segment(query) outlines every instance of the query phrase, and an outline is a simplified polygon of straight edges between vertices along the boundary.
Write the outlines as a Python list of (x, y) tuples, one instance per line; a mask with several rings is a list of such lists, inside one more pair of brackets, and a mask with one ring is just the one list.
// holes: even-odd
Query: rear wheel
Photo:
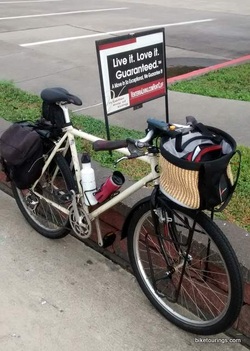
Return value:
[[(70, 190), (75, 188), (75, 182), (68, 164), (64, 157), (60, 154), (57, 154), (54, 159), (53, 163), (54, 167), (49, 167), (45, 172), (36, 186), (33, 193), (30, 189), (20, 190), (12, 183), (13, 194), (20, 210), (30, 225), (38, 232), (44, 236), (53, 239), (61, 238), (67, 235), (70, 230), (69, 217), (67, 210), (71, 202), (70, 199)], [(53, 205), (59, 204), (60, 209)], [(36, 193), (41, 194), (42, 198), (35, 194)], [(66, 211), (62, 210), (65, 208)]]
[[(222, 232), (212, 220), (203, 213), (199, 214), (171, 203), (171, 210), (163, 205), (156, 209), (152, 217), (149, 201), (138, 207), (131, 219), (128, 231), (128, 248), (130, 260), (134, 273), (144, 293), (155, 307), (169, 320), (181, 328), (190, 332), (206, 335), (218, 333), (224, 331), (234, 323), (240, 311), (242, 304), (242, 285), (241, 274), (238, 261), (232, 247)], [(156, 233), (154, 222), (158, 228)]]

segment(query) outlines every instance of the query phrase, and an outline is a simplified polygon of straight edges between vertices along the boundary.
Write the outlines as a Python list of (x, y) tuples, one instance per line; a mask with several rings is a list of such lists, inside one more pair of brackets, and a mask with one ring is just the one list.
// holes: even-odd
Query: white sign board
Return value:
[(109, 115), (128, 108), (137, 106), (143, 103), (162, 96), (166, 95), (166, 69), (164, 29), (156, 29), (158, 30), (137, 33), (129, 35), (102, 40), (96, 42), (97, 52), (104, 106), (106, 114)]

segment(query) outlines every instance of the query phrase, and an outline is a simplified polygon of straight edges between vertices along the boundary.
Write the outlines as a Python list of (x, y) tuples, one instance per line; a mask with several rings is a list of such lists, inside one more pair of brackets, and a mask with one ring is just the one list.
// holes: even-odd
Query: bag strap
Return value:
[(197, 123), (196, 125), (195, 123), (195, 128), (199, 130), (203, 135), (210, 137), (212, 141), (216, 144), (220, 144), (222, 142), (223, 138), (223, 137), (210, 131), (203, 123)]
[(210, 140), (211, 142), (211, 137), (205, 136), (204, 135), (198, 136), (191, 138), (182, 144), (181, 145), (182, 139), (182, 134), (179, 138), (177, 135), (176, 140), (176, 150), (179, 152), (183, 152), (184, 150), (187, 146), (187, 145), (196, 140)]
[(200, 123), (192, 123), (195, 132), (196, 129), (197, 130), (203, 135), (191, 138), (184, 143), (182, 145), (182, 134), (177, 135), (176, 138), (175, 147), (178, 153), (179, 152), (183, 152), (184, 150), (187, 146), (189, 144), (195, 140), (203, 139), (207, 140), (211, 140), (212, 142), (216, 144), (220, 144), (223, 139), (222, 137), (211, 132), (204, 124)]
[(33, 128), (34, 127), (34, 123), (32, 121), (26, 120), (22, 120), (24, 121), (17, 121), (13, 123), (19, 125), (22, 127), (29, 127)]
[(240, 169), (242, 156), (240, 150), (236, 150), (233, 154), (231, 158), (237, 153), (239, 156), (239, 165), (238, 167), (235, 181), (231, 188), (230, 192), (227, 198), (224, 202), (219, 208), (215, 208), (214, 211), (215, 212), (219, 212), (223, 211), (228, 204), (231, 199), (237, 185), (240, 174)]

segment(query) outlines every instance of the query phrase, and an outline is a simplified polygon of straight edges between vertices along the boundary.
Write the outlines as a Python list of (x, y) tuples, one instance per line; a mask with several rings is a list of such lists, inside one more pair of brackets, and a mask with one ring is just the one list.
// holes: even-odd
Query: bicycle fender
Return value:
[(129, 225), (135, 211), (143, 204), (149, 201), (151, 201), (151, 196), (147, 196), (139, 201), (132, 207), (127, 216), (124, 222), (121, 232), (121, 240), (122, 240), (127, 237), (128, 233), (128, 231)]

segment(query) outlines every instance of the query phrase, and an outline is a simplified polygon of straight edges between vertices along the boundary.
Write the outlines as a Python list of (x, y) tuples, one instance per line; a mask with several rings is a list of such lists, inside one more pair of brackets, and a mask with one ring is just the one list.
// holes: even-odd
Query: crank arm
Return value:
[(78, 210), (77, 204), (75, 191), (73, 190), (70, 191), (72, 195), (72, 206), (74, 211), (74, 215), (77, 223), (80, 223), (81, 221), (81, 217)]

